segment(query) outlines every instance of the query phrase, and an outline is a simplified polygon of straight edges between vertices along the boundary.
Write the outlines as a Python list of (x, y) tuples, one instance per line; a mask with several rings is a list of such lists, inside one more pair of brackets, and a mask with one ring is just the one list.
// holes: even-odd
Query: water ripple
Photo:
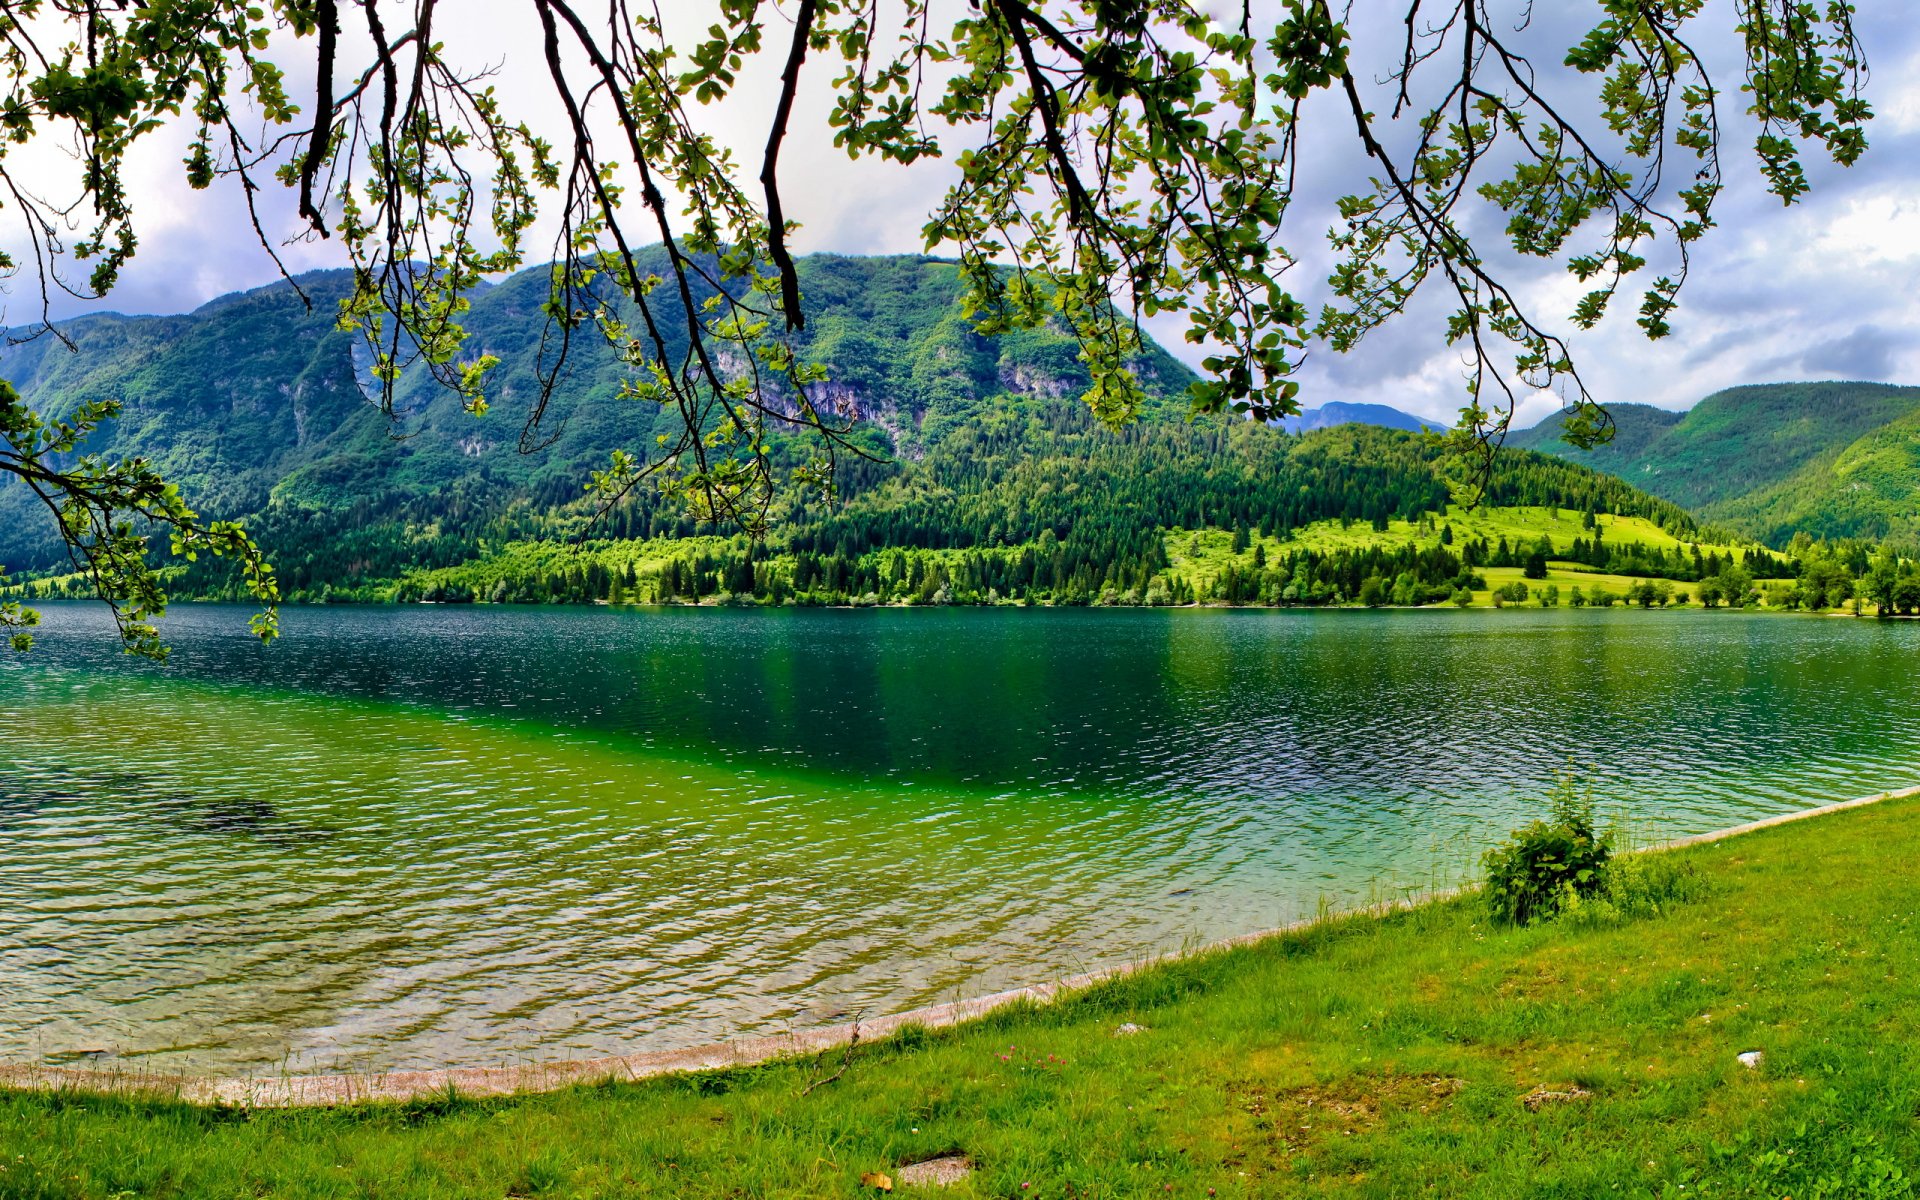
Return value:
[(235, 609), (186, 609), (172, 624), (176, 664), (164, 671), (118, 659), (93, 610), (54, 606), (41, 648), (0, 668), (0, 1058), (46, 1061), (100, 1046), (145, 1064), (228, 1070), (415, 1067), (624, 1053), (840, 1019), (1031, 982), (1444, 879), (1528, 810), (1570, 764), (1650, 839), (1907, 784), (1920, 772), (1920, 692), (1908, 668), (1920, 634), (1912, 625), (1666, 613), (623, 613), (538, 610), (296, 610), (279, 647), (251, 645)]

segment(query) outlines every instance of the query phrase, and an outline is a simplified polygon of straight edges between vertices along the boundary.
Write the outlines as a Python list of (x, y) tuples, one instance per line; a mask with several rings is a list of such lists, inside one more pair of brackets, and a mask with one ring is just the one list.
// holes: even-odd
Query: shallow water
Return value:
[(0, 1061), (60, 1061), (93, 1046), (147, 1067), (263, 1071), (514, 1062), (655, 1049), (844, 1019), (1031, 982), (1449, 879), (1571, 765), (1650, 839), (1920, 782), (1920, 630), (1915, 624), (1694, 612), (623, 611), (480, 608), (293, 610), (273, 648), (246, 639), (243, 609), (182, 607), (167, 624), (176, 657), (165, 669), (120, 658), (96, 609), (51, 605), (41, 648), (0, 666)]

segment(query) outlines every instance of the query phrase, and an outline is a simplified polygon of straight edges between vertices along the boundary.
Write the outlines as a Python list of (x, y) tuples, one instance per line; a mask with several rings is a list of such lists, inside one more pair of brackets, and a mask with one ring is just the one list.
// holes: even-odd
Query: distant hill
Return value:
[(1597, 465), (1603, 462), (1630, 468), (1637, 458), (1685, 417), (1685, 413), (1642, 404), (1620, 403), (1606, 406), (1615, 423), (1613, 438), (1608, 444), (1593, 452), (1583, 452), (1561, 441), (1562, 416), (1557, 414), (1528, 429), (1515, 431), (1508, 436), (1506, 446), (1553, 454), (1610, 471), (1614, 467)]
[[(1162, 529), (1264, 531), (1270, 537), (1320, 521), (1365, 522), (1377, 531), (1449, 506), (1457, 465), (1428, 440), (1359, 420), (1294, 436), (1247, 421), (1187, 421), (1189, 370), (1154, 345), (1133, 365), (1151, 396), (1139, 424), (1117, 432), (1097, 425), (1077, 398), (1087, 383), (1074, 341), (1051, 327), (987, 340), (974, 332), (961, 308), (954, 266), (934, 259), (814, 257), (802, 262), (802, 284), (813, 306), (800, 353), (829, 367), (834, 398), (857, 409), (875, 461), (848, 460), (836, 508), (793, 496), (769, 544), (845, 564), (881, 548), (1019, 551), (1022, 586), (1081, 597), (1139, 590), (1164, 564)], [(467, 321), (473, 348), (500, 356), (489, 415), (475, 420), (425, 378), (409, 374), (397, 391), (402, 420), (390, 423), (365, 392), (354, 339), (334, 328), (335, 303), (349, 283), (340, 272), (301, 277), (315, 304), (309, 311), (286, 284), (228, 296), (179, 317), (88, 316), (64, 327), (76, 350), (47, 338), (0, 352), (0, 372), (40, 409), (59, 412), (89, 398), (121, 398), (125, 411), (88, 450), (149, 456), (207, 516), (246, 519), (294, 596), (336, 592), (473, 560), (505, 542), (562, 539), (585, 531), (581, 483), (615, 448), (645, 446), (678, 418), (657, 406), (617, 399), (622, 367), (595, 336), (583, 339), (527, 454), (521, 436), (536, 391), (546, 273), (535, 269), (476, 294)], [(1517, 451), (1500, 458), (1488, 503), (1640, 517), (1697, 541), (1693, 519), (1679, 508), (1584, 467)], [(0, 562), (17, 571), (52, 570), (64, 561), (51, 521), (10, 481), (0, 479)], [(711, 534), (664, 497), (642, 491), (594, 531), (618, 539), (682, 540)], [(182, 586), (201, 595), (228, 595), (228, 565), (201, 560)], [(1352, 413), (1420, 422), (1382, 406), (1328, 405), (1319, 414)], [(583, 595), (571, 576), (548, 595)]]
[(1715, 522), (1778, 545), (1802, 529), (1817, 536), (1885, 538), (1920, 542), (1920, 388), (1876, 383), (1795, 383), (1738, 387), (1713, 394), (1682, 415), (1639, 405), (1611, 405), (1618, 427), (1613, 443), (1583, 452), (1561, 442), (1558, 416), (1513, 436), (1508, 444), (1549, 453), (1614, 474)]
[(1801, 530), (1816, 535), (1895, 539), (1911, 547), (1920, 544), (1920, 408), (1916, 408), (1852, 441), (1836, 453), (1825, 454), (1764, 490), (1714, 506), (1724, 520), (1778, 546)]
[(1334, 401), (1276, 421), (1275, 425), (1286, 432), (1296, 434), (1335, 427), (1346, 424), (1363, 424), (1412, 432), (1427, 430), (1442, 430), (1446, 427), (1441, 423), (1423, 420), (1386, 405)]

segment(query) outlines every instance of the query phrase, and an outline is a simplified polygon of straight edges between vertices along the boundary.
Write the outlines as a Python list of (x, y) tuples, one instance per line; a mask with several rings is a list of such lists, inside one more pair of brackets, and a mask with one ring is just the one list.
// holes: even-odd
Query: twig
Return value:
[(839, 1067), (833, 1074), (810, 1082), (798, 1095), (803, 1098), (818, 1088), (836, 1081), (845, 1075), (849, 1067), (860, 1040), (860, 1026), (857, 1018), (853, 1024), (851, 1035)]

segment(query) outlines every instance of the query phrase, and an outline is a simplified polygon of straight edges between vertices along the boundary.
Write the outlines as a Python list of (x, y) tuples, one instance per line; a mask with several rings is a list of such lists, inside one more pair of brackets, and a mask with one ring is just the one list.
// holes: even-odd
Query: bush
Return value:
[(1611, 856), (1611, 839), (1595, 833), (1591, 797), (1563, 778), (1551, 795), (1549, 820), (1537, 820), (1513, 832), (1509, 840), (1486, 853), (1483, 860), (1487, 873), (1485, 894), (1495, 920), (1522, 925), (1553, 919), (1569, 904), (1601, 896), (1606, 886), (1606, 867)]
[[(1549, 817), (1514, 831), (1508, 841), (1485, 854), (1487, 901), (1494, 917), (1501, 922), (1521, 925), (1563, 919), (1580, 926), (1610, 925), (1625, 920), (1659, 916), (1672, 905), (1695, 899), (1706, 888), (1705, 880), (1687, 860), (1668, 853), (1635, 851), (1628, 833), (1616, 824), (1603, 833), (1596, 830), (1591, 795), (1564, 776), (1549, 795)], [(1628, 849), (1614, 853), (1626, 841)]]

